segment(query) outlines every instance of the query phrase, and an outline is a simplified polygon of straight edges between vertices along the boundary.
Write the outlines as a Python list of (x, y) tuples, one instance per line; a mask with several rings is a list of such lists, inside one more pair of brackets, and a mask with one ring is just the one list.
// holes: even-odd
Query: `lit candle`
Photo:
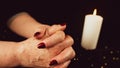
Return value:
[(95, 14), (97, 14), (97, 10), (95, 9), (93, 13), (93, 14), (86, 15), (85, 18), (84, 26), (83, 31), (81, 45), (84, 49), (88, 50), (92, 50), (96, 49), (97, 44), (99, 37), (100, 32), (103, 19), (101, 16), (97, 15)]

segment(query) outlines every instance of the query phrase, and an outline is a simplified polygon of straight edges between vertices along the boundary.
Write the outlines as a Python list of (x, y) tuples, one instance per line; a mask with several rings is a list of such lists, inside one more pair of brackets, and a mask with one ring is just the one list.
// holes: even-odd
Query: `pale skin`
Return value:
[[(63, 30), (66, 28), (66, 25), (53, 25), (51, 26), (43, 24), (38, 23), (38, 22), (27, 13), (23, 12), (24, 13), (20, 13), (14, 16), (9, 20), (9, 24), (8, 25), (12, 31), (13, 30), (16, 33), (24, 37), (28, 38), (29, 39), (19, 42), (14, 42), (0, 41), (0, 67), (12, 67), (20, 65), (22, 66), (29, 67), (49, 68), (67, 68), (68, 64), (69, 66), (70, 61), (75, 55), (75, 53), (73, 49), (72, 50), (72, 46), (74, 42), (71, 36), (67, 35), (66, 36)], [(38, 44), (40, 43), (44, 43), (45, 44), (45, 48), (38, 48)], [(57, 61), (57, 64), (55, 65), (50, 65), (51, 61), (52, 61), (55, 60)], [(40, 32), (40, 34), (36, 36), (40, 38), (35, 38), (37, 37), (33, 35), (37, 32)], [(22, 29), (21, 27), (22, 25)]]

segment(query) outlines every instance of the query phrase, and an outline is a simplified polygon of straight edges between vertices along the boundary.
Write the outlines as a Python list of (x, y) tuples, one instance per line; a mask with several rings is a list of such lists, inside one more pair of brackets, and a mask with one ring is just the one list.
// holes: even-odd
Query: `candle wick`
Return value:
[(97, 9), (94, 9), (93, 15), (96, 15), (97, 13)]

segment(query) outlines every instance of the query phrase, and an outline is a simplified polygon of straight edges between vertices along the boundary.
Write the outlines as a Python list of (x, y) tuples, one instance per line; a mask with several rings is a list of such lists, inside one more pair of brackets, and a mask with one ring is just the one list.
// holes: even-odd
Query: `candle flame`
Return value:
[(94, 9), (93, 15), (96, 15), (97, 13), (97, 9)]

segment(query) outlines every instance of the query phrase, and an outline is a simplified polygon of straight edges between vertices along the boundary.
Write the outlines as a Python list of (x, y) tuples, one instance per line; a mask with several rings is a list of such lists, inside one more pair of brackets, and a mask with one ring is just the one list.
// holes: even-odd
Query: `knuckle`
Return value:
[(64, 40), (65, 38), (65, 33), (62, 31), (57, 31), (57, 34), (60, 40)]
[(49, 26), (48, 33), (50, 35), (51, 35), (56, 32), (58, 31), (58, 25), (55, 24), (53, 25), (50, 27)]
[(75, 51), (74, 50), (73, 53), (73, 59), (76, 55)]
[(76, 54), (72, 47), (71, 46), (72, 52), (72, 58), (74, 58)]
[(69, 42), (72, 46), (74, 44), (74, 40), (71, 36), (67, 35), (69, 40), (68, 44)]

